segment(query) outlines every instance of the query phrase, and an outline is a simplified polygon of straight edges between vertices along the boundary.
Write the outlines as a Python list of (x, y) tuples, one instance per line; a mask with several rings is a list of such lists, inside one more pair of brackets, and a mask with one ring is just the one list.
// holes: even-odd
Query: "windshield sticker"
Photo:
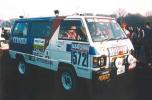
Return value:
[(92, 18), (86, 18), (87, 22), (94, 22), (94, 19)]
[(96, 22), (103, 22), (107, 23), (111, 21), (110, 19), (103, 19), (99, 18), (101, 19), (96, 19)]

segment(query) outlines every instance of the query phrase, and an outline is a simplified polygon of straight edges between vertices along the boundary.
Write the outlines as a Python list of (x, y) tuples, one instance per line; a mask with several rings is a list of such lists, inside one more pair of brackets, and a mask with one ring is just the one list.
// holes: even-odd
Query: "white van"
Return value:
[(96, 82), (101, 82), (99, 83), (105, 82), (122, 74), (130, 70), (131, 69), (135, 68), (136, 64), (136, 60), (133, 55), (133, 51), (134, 49), (130, 40), (126, 36), (118, 24), (114, 19), (109, 17), (95, 16), (83, 16), (76, 15), (72, 16), (62, 16), (42, 18), (36, 18), (20, 19), (16, 21), (11, 32), (10, 41), (10, 48), (9, 52), (12, 59), (16, 59), (18, 62), (18, 70), (21, 76), (26, 73), (26, 63), (32, 64), (56, 72), (59, 84), (64, 91), (70, 92), (76, 89), (78, 82), (77, 78), (81, 78)]

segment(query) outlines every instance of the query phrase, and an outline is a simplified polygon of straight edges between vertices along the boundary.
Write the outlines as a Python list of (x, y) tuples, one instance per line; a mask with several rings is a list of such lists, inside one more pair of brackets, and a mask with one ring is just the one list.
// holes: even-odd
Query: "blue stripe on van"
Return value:
[(72, 44), (67, 44), (66, 49), (67, 52), (71, 52)]
[(89, 54), (92, 55), (96, 55), (97, 53), (96, 49), (94, 48), (96, 47), (91, 47), (90, 45), (89, 50)]

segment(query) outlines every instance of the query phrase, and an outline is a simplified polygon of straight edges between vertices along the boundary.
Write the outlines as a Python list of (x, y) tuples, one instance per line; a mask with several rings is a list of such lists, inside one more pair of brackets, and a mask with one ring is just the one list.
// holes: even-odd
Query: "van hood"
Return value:
[(126, 54), (127, 53), (132, 49), (134, 49), (132, 44), (130, 40), (128, 39), (122, 39), (124, 40), (121, 39), (119, 40), (114, 40), (108, 41), (98, 42), (94, 42), (94, 47), (96, 48), (97, 52), (97, 54), (102, 55), (107, 55), (108, 57), (108, 55), (112, 56), (117, 55), (120, 53)]

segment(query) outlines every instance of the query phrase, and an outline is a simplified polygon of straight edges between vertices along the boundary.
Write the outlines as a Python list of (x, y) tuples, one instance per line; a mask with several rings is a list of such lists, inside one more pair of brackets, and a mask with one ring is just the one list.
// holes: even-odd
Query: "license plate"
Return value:
[(98, 79), (104, 81), (104, 80), (108, 80), (110, 78), (110, 74), (103, 74), (99, 76)]

